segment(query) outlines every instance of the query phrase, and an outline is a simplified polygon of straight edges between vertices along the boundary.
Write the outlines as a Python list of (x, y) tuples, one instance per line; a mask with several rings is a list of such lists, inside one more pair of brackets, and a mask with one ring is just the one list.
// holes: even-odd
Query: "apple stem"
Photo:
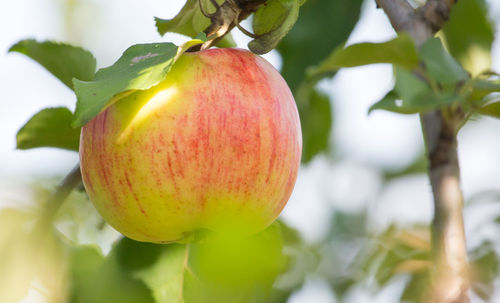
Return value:
[(200, 0), (199, 1), (199, 6), (202, 14), (211, 20), (211, 23), (204, 31), (208, 39), (205, 43), (191, 47), (187, 52), (193, 52), (210, 48), (214, 44), (221, 39), (235, 27), (239, 28), (244, 34), (253, 38), (258, 37), (240, 26), (239, 22), (247, 18), (250, 14), (254, 12), (267, 1), (265, 0), (227, 0), (220, 5), (214, 0), (210, 0), (213, 5), (217, 10), (211, 14), (204, 9)]

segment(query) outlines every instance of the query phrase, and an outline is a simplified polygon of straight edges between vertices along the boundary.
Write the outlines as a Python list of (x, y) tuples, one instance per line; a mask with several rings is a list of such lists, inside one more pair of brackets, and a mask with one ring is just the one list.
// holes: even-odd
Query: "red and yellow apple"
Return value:
[(302, 142), (298, 113), (291, 91), (282, 77), (267, 61), (247, 51), (235, 49), (210, 49), (193, 53), (186, 53), (177, 60), (164, 81), (147, 90), (137, 91), (107, 108), (82, 128), (80, 147), (81, 170), (85, 187), (90, 199), (107, 222), (126, 236), (139, 241), (158, 242), (179, 241), (199, 229), (218, 231), (228, 230), (252, 233), (263, 230), (277, 218), (290, 196), (295, 183), (300, 162)]

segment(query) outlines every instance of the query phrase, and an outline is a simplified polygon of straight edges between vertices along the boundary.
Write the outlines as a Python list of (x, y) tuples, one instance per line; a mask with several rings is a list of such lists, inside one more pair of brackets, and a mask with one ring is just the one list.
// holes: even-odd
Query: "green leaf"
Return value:
[(407, 112), (402, 112), (399, 110), (401, 106), (401, 101), (399, 97), (395, 91), (391, 90), (380, 100), (374, 104), (370, 107), (368, 113), (370, 113), (375, 110), (384, 110), (391, 111), (399, 113), (405, 113)]
[(427, 101), (415, 99), (420, 95), (426, 94), (430, 89), (426, 83), (412, 72), (404, 68), (395, 66), (394, 68), (395, 78), (395, 82), (394, 89), (388, 93), (378, 102), (369, 108), (369, 113), (374, 110), (381, 109), (399, 113), (408, 114), (414, 113), (415, 107), (410, 105), (420, 104)]
[(412, 114), (426, 112), (438, 108), (451, 105), (455, 103), (464, 101), (465, 97), (451, 93), (443, 93), (437, 94), (429, 90), (419, 94), (412, 99), (407, 100), (403, 100), (392, 90), (379, 101), (370, 107), (369, 113), (374, 110), (380, 109), (402, 114)]
[(497, 118), (500, 118), (500, 102), (496, 102), (487, 105), (479, 109), (479, 113)]
[(397, 66), (394, 68), (395, 78), (395, 83), (394, 90), (400, 98), (409, 102), (413, 99), (418, 95), (431, 89), (422, 79), (421, 79), (416, 76), (412, 71)]
[(305, 282), (310, 273), (317, 272), (318, 263), (320, 262), (319, 257), (316, 252), (317, 246), (305, 244), (298, 231), (288, 226), (282, 222), (277, 221), (279, 227), (283, 238), (283, 252), (287, 258), (286, 270), (281, 274), (275, 282), (269, 299), (264, 302), (287, 302), (287, 298), (296, 290), (300, 288)]
[(434, 109), (443, 107), (458, 102), (464, 102), (468, 96), (466, 93), (462, 94), (457, 94), (453, 91), (445, 91), (434, 93), (428, 85), (414, 74), (405, 68), (396, 67), (395, 72), (396, 82), (393, 90), (388, 93), (379, 101), (370, 107), (369, 113), (374, 110), (380, 109), (403, 114), (412, 114), (425, 112)]
[[(96, 248), (101, 252), (108, 251), (114, 242), (122, 236), (119, 233), (106, 224), (104, 220), (90, 201), (85, 191), (83, 190), (73, 190), (58, 210), (54, 221), (54, 225), (66, 243), (73, 246), (86, 245), (91, 245)], [(54, 183), (51, 189), (57, 185)]]
[(469, 103), (473, 104), (473, 108), (480, 107), (487, 103), (490, 103), (496, 101), (495, 98), (496, 93), (500, 92), (500, 81), (498, 78), (492, 79), (486, 79), (480, 76), (469, 80), (463, 86), (462, 90), (470, 90)]
[(332, 122), (332, 110), (329, 98), (330, 97), (305, 84), (300, 87), (296, 95), (296, 99), (300, 115), (303, 141), (302, 162), (306, 163), (312, 160), (319, 153), (328, 151)]
[(470, 253), (470, 263), (472, 282), (472, 288), (477, 295), (486, 302), (490, 301), (495, 289), (495, 278), (497, 277), (500, 270), (500, 262), (495, 250), (495, 244), (488, 241), (484, 241)]
[[(195, 37), (199, 32), (204, 30), (210, 23), (210, 20), (203, 15), (199, 7), (198, 0), (188, 0), (178, 14), (172, 19), (167, 20), (155, 17), (156, 26), (158, 31), (162, 36), (168, 32), (172, 32), (191, 37)], [(202, 0), (205, 10), (211, 11), (207, 8), (212, 7), (208, 0)]]
[(127, 238), (123, 238), (115, 247), (118, 263), (124, 271), (131, 273), (148, 267), (155, 263), (159, 259), (160, 255), (167, 247), (166, 245), (154, 244), (155, 243), (140, 242)]
[(488, 94), (495, 92), (500, 92), (500, 80), (492, 80), (474, 79), (470, 79), (471, 85), (474, 90), (475, 91), (484, 95), (485, 96)]
[(430, 275), (428, 272), (423, 272), (423, 273), (411, 275), (410, 280), (406, 285), (400, 299), (401, 302), (422, 302), (423, 293), (424, 290), (428, 289), (431, 282)]
[(208, 41), (207, 36), (204, 32), (201, 32), (199, 33), (192, 39), (197, 40), (201, 40), (201, 42), (205, 42)]
[(411, 69), (415, 68), (418, 64), (419, 60), (416, 48), (412, 39), (408, 36), (403, 34), (390, 41), (381, 43), (362, 43), (351, 45), (345, 48), (340, 48), (331, 53), (330, 56), (317, 67), (312, 69), (310, 73), (310, 77), (317, 77), (326, 74), (330, 74), (340, 68), (345, 67), (350, 67), (378, 63), (389, 63), (399, 65)]
[[(367, 242), (367, 224), (368, 218), (366, 210), (351, 212), (347, 212), (335, 210), (331, 216), (329, 232), (322, 247), (318, 251), (321, 257), (320, 266), (316, 271), (329, 282), (331, 288), (339, 299), (345, 296), (362, 278), (363, 273), (359, 269), (359, 256), (353, 258), (353, 252), (363, 247), (359, 244), (363, 243), (364, 247)], [(330, 269), (335, 268), (335, 270)]]
[(422, 45), (420, 51), (420, 55), (429, 76), (436, 81), (444, 85), (450, 85), (457, 84), (458, 82), (467, 80), (469, 76), (459, 63), (445, 50), (439, 38), (431, 38)]
[(365, 260), (370, 262), (369, 266), (375, 267), (374, 277), (379, 285), (383, 286), (387, 284), (393, 276), (400, 274), (409, 274), (414, 276), (427, 273), (429, 268), (430, 254), (431, 252), (429, 243), (425, 236), (422, 235), (422, 231), (428, 229), (428, 227), (423, 227), (419, 228), (415, 226), (410, 229), (400, 230), (391, 225), (384, 233), (378, 236), (375, 245), (372, 249), (375, 253), (375, 257), (368, 255), (369, 258)]
[[(178, 33), (189, 37), (194, 38), (201, 32), (205, 30), (210, 24), (210, 20), (202, 14), (201, 9), (200, 11), (198, 0), (188, 0), (178, 14), (172, 19), (162, 19), (155, 16), (155, 21), (157, 29), (160, 35), (164, 35), (168, 32)], [(236, 44), (232, 38), (231, 34), (228, 34), (216, 44), (221, 47), (235, 47)], [(215, 10), (209, 0), (201, 0), (202, 4), (205, 10), (209, 13), (213, 13)], [(220, 5), (224, 0), (217, 0)]]
[(42, 147), (53, 147), (70, 150), (78, 151), (79, 145), (80, 129), (71, 127), (72, 114), (70, 110), (65, 107), (60, 107), (56, 108), (48, 108), (41, 111), (34, 115), (18, 132), (16, 138), (18, 149), (28, 149)]
[(494, 24), (488, 17), (488, 8), (485, 0), (460, 0), (452, 8), (449, 20), (443, 27), (443, 32), (446, 42), (447, 47), (451, 54), (460, 61), (465, 68), (474, 74), (489, 68), (491, 64), (491, 48), (494, 38)]
[(287, 35), (282, 40), (277, 48), (283, 59), (282, 74), (287, 81), (293, 92), (295, 92), (305, 77), (305, 71), (309, 66), (318, 64), (340, 44), (348, 38), (359, 17), (362, 0), (308, 0), (300, 9), (300, 17)]
[(143, 281), (151, 290), (156, 303), (184, 302), (183, 300), (184, 292), (183, 294), (184, 277), (188, 263), (188, 249), (186, 245), (174, 244), (166, 245), (161, 255), (159, 255), (157, 260), (153, 266), (148, 267), (136, 272), (134, 276)]
[(76, 78), (84, 81), (88, 81), (93, 79), (96, 67), (96, 61), (92, 54), (88, 51), (78, 47), (66, 44), (47, 41), (45, 42), (40, 42), (30, 39), (26, 39), (18, 42), (9, 49), (9, 52), (19, 52), (31, 58), (40, 64), (61, 81), (70, 88), (73, 89), (73, 84), (72, 79)]
[(116, 254), (116, 248), (113, 249), (108, 256), (102, 257), (95, 248), (82, 246), (73, 248), (71, 254), (71, 280), (72, 288), (70, 294), (70, 302), (75, 303), (107, 303), (111, 302), (130, 303), (135, 303), (139, 302), (144, 303), (154, 302), (149, 290), (142, 282), (132, 277), (120, 268)]
[(331, 222), (329, 233), (327, 237), (328, 240), (336, 240), (343, 239), (360, 238), (366, 236), (366, 228), (368, 219), (367, 213), (364, 211), (351, 213), (338, 210), (334, 212)]
[[(427, 225), (423, 226), (414, 226), (408, 229), (399, 229), (392, 224), (380, 235), (368, 242), (369, 246), (365, 246), (365, 251), (360, 254), (360, 270), (365, 273), (367, 279), (371, 281), (375, 278), (377, 283), (381, 288), (391, 283), (391, 279), (396, 276), (404, 276), (408, 278), (405, 288), (399, 301), (404, 302), (422, 302), (420, 298), (427, 288), (430, 276), (431, 262), (431, 253), (430, 242), (427, 235), (429, 228)], [(354, 276), (358, 277), (360, 273), (359, 270), (354, 272)]]
[(300, 2), (299, 0), (269, 0), (254, 13), (253, 20), (253, 31), (258, 36), (247, 45), (252, 52), (259, 54), (264, 54), (275, 48), (283, 37), (289, 32), (297, 20), (299, 14)]
[(178, 47), (171, 43), (153, 43), (151, 44), (140, 44), (132, 46), (126, 50), (117, 62), (113, 65), (109, 67), (101, 69), (97, 72), (93, 81), (87, 81), (74, 80), (75, 92), (78, 98), (72, 126), (77, 127), (83, 125), (93, 118), (107, 106), (115, 102), (124, 96), (131, 93), (135, 90), (145, 90), (157, 84), (164, 79), (173, 63)]
[(232, 36), (231, 33), (227, 33), (224, 37), (215, 43), (215, 46), (221, 48), (232, 48), (237, 47), (237, 45)]

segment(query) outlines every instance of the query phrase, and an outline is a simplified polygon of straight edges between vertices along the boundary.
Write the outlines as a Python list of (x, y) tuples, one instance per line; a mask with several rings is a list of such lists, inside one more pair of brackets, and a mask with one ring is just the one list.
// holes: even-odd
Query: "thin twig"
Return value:
[(212, 17), (212, 14), (210, 14), (206, 11), (205, 10), (203, 7), (202, 0), (198, 0), (198, 2), (200, 10), (205, 17), (210, 18)]
[(216, 10), (220, 8), (219, 4), (215, 1), (217, 0), (210, 0), (210, 1), (212, 4), (216, 9)]
[(250, 32), (241, 26), (237, 18), (235, 21), (235, 23), (236, 27), (243, 33), (248, 36), (255, 39), (259, 36), (255, 34)]
[(44, 210), (44, 214), (42, 217), (45, 222), (51, 222), (57, 211), (63, 203), (73, 190), (81, 184), (82, 180), (81, 175), (80, 166), (78, 163), (63, 180), (61, 184), (57, 187), (55, 191), (48, 200)]

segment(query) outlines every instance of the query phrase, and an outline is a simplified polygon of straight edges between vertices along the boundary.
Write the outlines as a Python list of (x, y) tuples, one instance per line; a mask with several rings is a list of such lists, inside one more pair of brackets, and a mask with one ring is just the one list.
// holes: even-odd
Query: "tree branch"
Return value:
[(421, 45), (426, 40), (433, 35), (433, 33), (426, 22), (422, 22), (418, 15), (417, 11), (413, 9), (406, 0), (376, 0), (377, 6), (383, 8), (389, 19), (394, 29), (398, 32), (406, 32), (412, 37), (417, 45)]
[(443, 112), (437, 111), (425, 114), (421, 117), (427, 148), (429, 163), (429, 175), (433, 191), (434, 203), (434, 216), (432, 234), (434, 264), (433, 281), (432, 288), (428, 302), (464, 303), (469, 302), (467, 292), (469, 287), (467, 253), (462, 212), (463, 206), (463, 198), (460, 186), (460, 173), (457, 152), (457, 143), (456, 136), (457, 124), (446, 118)]
[[(444, 303), (469, 303), (468, 292), (469, 287), (467, 254), (462, 211), (463, 205), (463, 197), (460, 187), (460, 175), (457, 151), (457, 144), (456, 135), (463, 115), (461, 111), (448, 108), (441, 111), (435, 111), (421, 115), (421, 120), (429, 164), (429, 176), (433, 192), (435, 212), (432, 229), (434, 266), (432, 274), (432, 283), (429, 293), (423, 302)], [(384, 9), (391, 23), (396, 31), (408, 33), (414, 40), (417, 46), (420, 46), (440, 29), (449, 17), (450, 11), (456, 0), (428, 0), (425, 5), (415, 10), (410, 6), (406, 0), (375, 0), (378, 6)]]
[(428, 25), (434, 33), (440, 30), (449, 17), (450, 12), (452, 7), (458, 0), (428, 0), (426, 4), (421, 8), (419, 12), (421, 17)]
[(61, 184), (57, 187), (55, 191), (52, 195), (48, 200), (44, 210), (44, 214), (42, 217), (42, 221), (50, 224), (54, 216), (63, 203), (69, 195), (75, 188), (81, 184), (82, 180), (81, 175), (80, 166), (78, 163), (63, 180)]
[(389, 18), (392, 25), (397, 32), (406, 32), (414, 39), (415, 43), (419, 46), (429, 38), (433, 36), (436, 32), (440, 30), (449, 17), (450, 11), (453, 5), (458, 0), (428, 0), (425, 5), (416, 10), (405, 0), (376, 0), (377, 6), (383, 8)]

